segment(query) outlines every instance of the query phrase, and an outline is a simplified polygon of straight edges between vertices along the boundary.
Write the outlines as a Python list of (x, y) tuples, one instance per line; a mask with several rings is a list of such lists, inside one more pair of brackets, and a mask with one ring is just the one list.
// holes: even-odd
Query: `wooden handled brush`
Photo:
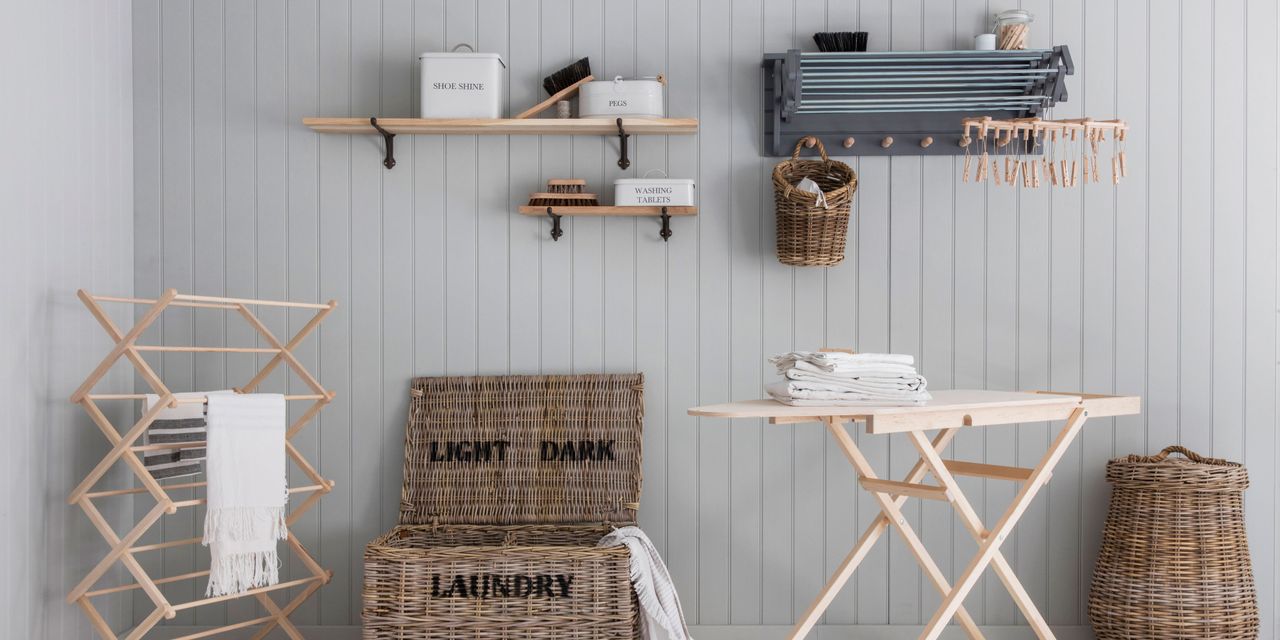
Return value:
[(552, 106), (557, 102), (571, 97), (585, 83), (594, 80), (590, 70), (589, 59), (585, 57), (545, 78), (543, 84), (546, 91), (550, 94), (549, 98), (515, 116), (516, 119), (527, 119), (544, 111)]

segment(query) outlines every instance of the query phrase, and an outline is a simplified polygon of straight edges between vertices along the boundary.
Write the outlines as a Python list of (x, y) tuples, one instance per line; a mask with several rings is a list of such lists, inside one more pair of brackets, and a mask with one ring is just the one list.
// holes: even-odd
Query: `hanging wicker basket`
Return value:
[[(776, 165), (772, 174), (776, 205), (777, 257), (781, 263), (794, 266), (833, 266), (843, 261), (851, 203), (857, 184), (856, 173), (846, 164), (829, 158), (821, 141), (814, 138), (806, 138), (798, 142), (791, 158)], [(825, 208), (817, 204), (817, 194), (798, 190), (795, 185), (806, 177), (813, 181), (822, 189), (826, 204)], [(816, 144), (821, 160), (799, 158), (802, 147), (810, 140)]]
[[(1243, 516), (1243, 493), (1248, 485), (1247, 471), (1238, 463), (1202, 457), (1182, 447), (1171, 446), (1154, 456), (1130, 456), (1109, 461), (1106, 474), (1113, 490), (1089, 601), (1089, 616), (1098, 639), (1205, 640), (1252, 640), (1258, 637), (1259, 617)], [(1174, 452), (1183, 455), (1182, 459), (1170, 457)]]

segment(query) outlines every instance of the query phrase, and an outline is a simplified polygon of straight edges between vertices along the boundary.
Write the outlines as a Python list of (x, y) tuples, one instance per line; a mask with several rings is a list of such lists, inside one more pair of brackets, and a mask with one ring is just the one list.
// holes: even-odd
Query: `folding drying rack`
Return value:
[(972, 116), (989, 116), (996, 119), (1034, 117), (1068, 97), (1064, 77), (1075, 72), (1068, 48), (1064, 45), (1050, 49), (993, 51), (909, 51), (825, 53), (794, 50), (764, 56), (762, 155), (789, 156), (799, 140), (811, 135), (821, 140), (830, 153), (852, 155), (961, 155), (961, 119)]
[[(101, 637), (113, 640), (117, 638), (90, 600), (99, 596), (141, 589), (154, 604), (156, 609), (124, 636), (125, 640), (139, 640), (164, 619), (173, 619), (178, 611), (253, 596), (266, 611), (267, 615), (183, 636), (179, 640), (201, 638), (263, 624), (254, 639), (264, 638), (277, 625), (293, 640), (304, 638), (287, 617), (332, 577), (332, 572), (321, 567), (290, 531), (286, 542), (311, 576), (224, 596), (208, 597), (184, 603), (169, 603), (158, 585), (208, 577), (207, 570), (156, 579), (149, 576), (134, 556), (139, 553), (201, 543), (200, 537), (142, 545), (136, 544), (163, 516), (206, 503), (206, 499), (173, 500), (168, 491), (204, 487), (205, 481), (163, 485), (148, 472), (137, 454), (154, 448), (135, 444), (163, 409), (183, 403), (206, 402), (207, 397), (177, 398), (142, 357), (143, 352), (238, 353), (275, 354), (238, 393), (251, 393), (283, 362), (313, 391), (309, 394), (285, 395), (287, 401), (312, 401), (310, 407), (287, 428), (285, 452), (312, 482), (308, 485), (288, 488), (291, 495), (311, 494), (285, 518), (290, 526), (335, 486), (333, 481), (324, 478), (289, 441), (334, 398), (300, 363), (292, 352), (336, 306), (336, 301), (321, 304), (188, 295), (169, 288), (157, 300), (90, 295), (81, 289), (77, 295), (116, 344), (70, 399), (83, 407), (113, 447), (72, 492), (67, 502), (80, 506), (110, 547), (110, 552), (68, 593), (67, 602), (79, 605)], [(136, 340), (169, 307), (186, 307), (237, 311), (271, 347), (216, 347), (139, 345)], [(126, 357), (160, 400), (123, 434), (99, 408), (98, 401), (141, 400), (146, 394), (93, 394), (92, 389), (120, 357)], [(116, 533), (99, 511), (93, 500), (148, 493), (157, 504), (123, 536)], [(257, 306), (282, 307), (315, 310), (315, 314), (286, 344), (279, 341), (249, 308)], [(131, 330), (123, 333), (99, 305), (105, 301), (149, 306)], [(94, 486), (116, 462), (123, 460), (137, 478), (142, 487), (93, 491)], [(135, 583), (94, 589), (94, 585), (117, 561), (135, 578)], [(302, 590), (282, 607), (268, 593), (301, 586)], [(180, 447), (204, 447), (205, 442), (192, 442)]]

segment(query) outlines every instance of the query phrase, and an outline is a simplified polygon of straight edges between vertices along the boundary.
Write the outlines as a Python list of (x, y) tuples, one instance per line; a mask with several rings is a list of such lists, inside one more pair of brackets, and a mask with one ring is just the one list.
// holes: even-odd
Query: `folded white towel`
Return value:
[(630, 553), (629, 570), (632, 583), (642, 610), (642, 637), (646, 640), (690, 640), (679, 599), (669, 572), (653, 544), (642, 530), (634, 525), (615, 529), (599, 541), (598, 547), (612, 547), (625, 545)]
[(931, 397), (927, 392), (893, 395), (879, 395), (851, 392), (794, 389), (786, 382), (776, 382), (766, 385), (766, 391), (774, 400), (793, 406), (917, 406), (925, 404)]
[(769, 359), (775, 365), (780, 373), (795, 366), (799, 362), (808, 363), (822, 370), (833, 373), (849, 371), (860, 366), (875, 364), (904, 365), (910, 367), (914, 365), (914, 359), (911, 355), (899, 354), (861, 353), (854, 354), (843, 352), (798, 351), (779, 355)]
[(913, 366), (894, 363), (869, 363), (845, 365), (834, 371), (813, 364), (806, 361), (798, 361), (791, 367), (787, 369), (780, 369), (779, 373), (796, 370), (843, 378), (858, 377), (884, 377), (917, 376), (917, 371)]
[(209, 394), (208, 399), (208, 457), (206, 465), (208, 505), (205, 518), (203, 544), (210, 547), (211, 559), (209, 583), (206, 592), (209, 597), (239, 593), (249, 589), (278, 583), (279, 562), (275, 542), (287, 538), (285, 515), (288, 494), (285, 452), (286, 412), (284, 396), (277, 394)]
[(785, 378), (794, 388), (801, 389), (858, 392), (873, 394), (908, 395), (923, 391), (927, 388), (927, 381), (918, 374), (910, 376), (876, 377), (869, 376), (852, 378), (827, 374), (814, 373), (794, 369), (786, 371)]

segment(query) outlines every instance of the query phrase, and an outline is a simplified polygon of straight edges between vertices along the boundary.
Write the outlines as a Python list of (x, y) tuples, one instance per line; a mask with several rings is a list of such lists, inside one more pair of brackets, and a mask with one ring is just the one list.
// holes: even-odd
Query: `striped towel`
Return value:
[(634, 525), (617, 528), (599, 540), (598, 547), (626, 546), (629, 551), (629, 571), (634, 590), (642, 610), (641, 627), (643, 640), (691, 640), (673, 581), (657, 550), (644, 532)]
[[(192, 402), (161, 410), (144, 435), (144, 445), (176, 445), (172, 448), (149, 450), (144, 454), (143, 463), (150, 474), (157, 479), (165, 479), (194, 476), (202, 472), (207, 452), (203, 444), (206, 440), (205, 404)], [(144, 400), (144, 413), (159, 401), (159, 396), (149, 393)], [(173, 394), (180, 399), (204, 398), (207, 392)], [(181, 446), (188, 443), (200, 443), (200, 447)], [(233, 393), (230, 389), (210, 393)]]

